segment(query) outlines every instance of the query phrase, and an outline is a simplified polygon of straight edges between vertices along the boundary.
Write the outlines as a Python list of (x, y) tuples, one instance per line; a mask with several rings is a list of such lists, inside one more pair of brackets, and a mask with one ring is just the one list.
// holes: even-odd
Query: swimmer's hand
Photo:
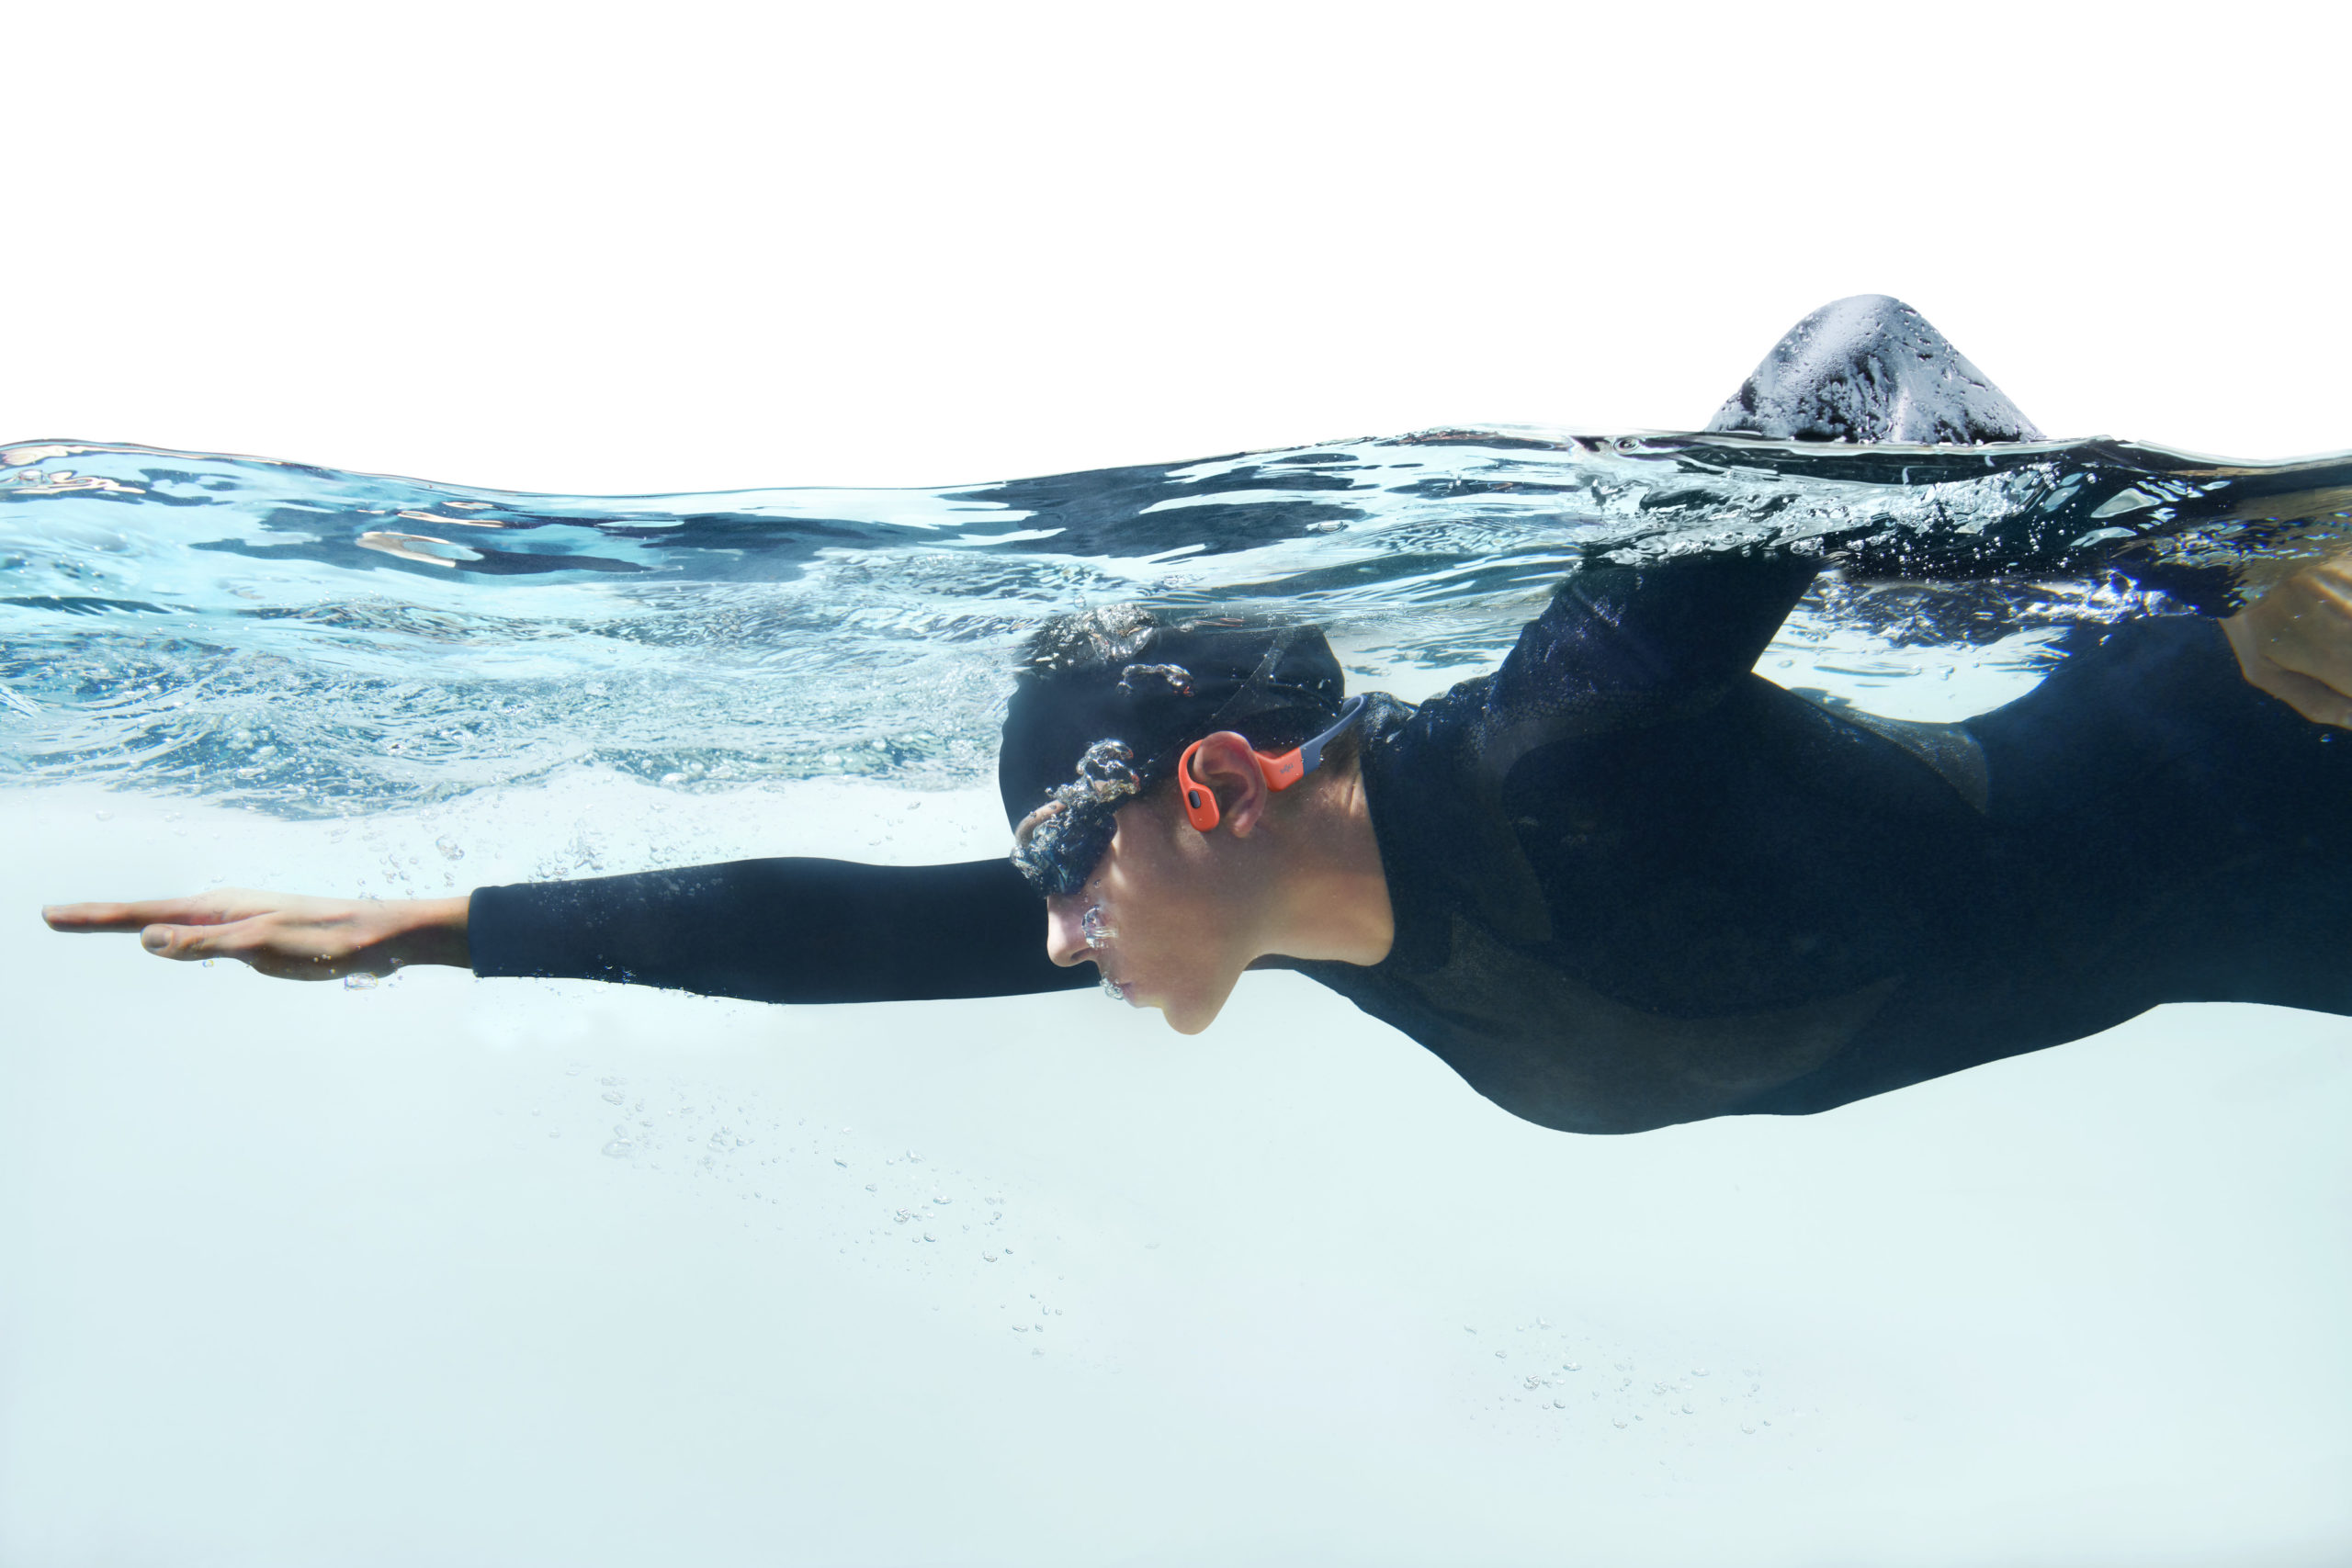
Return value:
[(269, 976), (320, 981), (358, 973), (383, 976), (413, 964), (469, 966), (466, 897), (426, 900), (347, 900), (237, 889), (221, 889), (190, 897), (128, 903), (85, 903), (46, 907), (41, 913), (51, 930), (73, 932), (138, 932), (144, 950), (176, 961), (233, 958)]
[(2352, 728), (2352, 551), (2304, 568), (2269, 588), (2243, 610), (2221, 623), (2245, 680), (2314, 722)]

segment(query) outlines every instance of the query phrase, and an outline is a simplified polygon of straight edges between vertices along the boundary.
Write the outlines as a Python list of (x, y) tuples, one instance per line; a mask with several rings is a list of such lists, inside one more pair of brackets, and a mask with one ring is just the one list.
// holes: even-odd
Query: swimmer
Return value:
[[(309, 979), (439, 963), (491, 976), (579, 976), (785, 1003), (974, 998), (1102, 986), (1188, 1033), (1208, 1027), (1249, 969), (1295, 969), (1434, 1051), (1475, 1089), (1512, 1113), (1562, 1131), (1623, 1134), (1731, 1113), (1804, 1114), (2107, 1029), (2165, 1001), (2255, 1001), (2352, 1015), (2352, 555), (2303, 568), (2225, 620), (2170, 615), (2105, 628), (2020, 700), (1955, 724), (1906, 723), (1810, 702), (1751, 669), (1826, 558), (1763, 550), (1588, 567), (1567, 577), (1498, 670), (1415, 706), (1377, 693), (1351, 694), (1319, 631), (1244, 616), (1168, 617), (1128, 605), (1057, 617), (1036, 632), (1019, 664), (998, 767), (1012, 858), (910, 868), (788, 857), (572, 881), (477, 888), (468, 898), (379, 903), (226, 890), (190, 898), (47, 908), (53, 930), (138, 932), (146, 950), (174, 959), (236, 958), (268, 975)], [(1709, 426), (1786, 439), (1970, 443), (2041, 438), (2010, 402), (1907, 306), (1872, 295), (1826, 307), (1787, 337)]]

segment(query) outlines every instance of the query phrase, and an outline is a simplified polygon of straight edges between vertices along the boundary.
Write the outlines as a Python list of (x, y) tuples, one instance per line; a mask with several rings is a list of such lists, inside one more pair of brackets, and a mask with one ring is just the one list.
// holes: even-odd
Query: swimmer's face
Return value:
[[(1164, 787), (1119, 807), (1114, 838), (1080, 892), (1047, 897), (1047, 947), (1053, 961), (1065, 966), (1093, 961), (1131, 1005), (1158, 1008), (1179, 1032), (1198, 1033), (1216, 1019), (1252, 957), (1235, 905), (1229, 834), (1203, 834), (1190, 827), (1174, 789)], [(1097, 945), (1090, 939), (1084, 917), (1091, 908), (1102, 911), (1095, 927), (1112, 932)]]

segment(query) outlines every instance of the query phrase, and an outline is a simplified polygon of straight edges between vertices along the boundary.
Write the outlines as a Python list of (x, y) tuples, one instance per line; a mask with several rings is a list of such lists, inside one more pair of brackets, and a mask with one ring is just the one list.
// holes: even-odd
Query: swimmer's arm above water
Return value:
[(325, 980), (357, 973), (382, 975), (414, 964), (469, 965), (468, 898), (421, 900), (334, 899), (240, 889), (221, 889), (188, 897), (124, 903), (82, 903), (47, 907), (41, 913), (51, 930), (71, 932), (136, 932), (147, 952), (183, 962), (231, 957), (275, 978)]

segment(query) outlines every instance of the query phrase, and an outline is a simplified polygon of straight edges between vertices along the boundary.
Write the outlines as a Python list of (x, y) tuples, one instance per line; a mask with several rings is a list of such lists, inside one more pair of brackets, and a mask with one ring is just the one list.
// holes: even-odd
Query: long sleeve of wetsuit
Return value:
[(1747, 677), (1823, 563), (1819, 557), (1774, 550), (1740, 555), (1690, 556), (1641, 565), (1589, 567), (1569, 576), (1555, 591), (1544, 614), (1523, 629), (1512, 651), (1484, 688), (1476, 722), (1479, 749), (1490, 768), (1506, 772), (1510, 760), (1550, 742), (1691, 716), (1713, 705)]
[(1095, 984), (1091, 966), (1057, 967), (1044, 950), (1044, 900), (1005, 859), (921, 866), (887, 866), (814, 858), (775, 858), (590, 879), (481, 887), (469, 899), (469, 934), (472, 969), (477, 976), (594, 978), (771, 1002), (821, 1003), (982, 998), (1049, 992)]

